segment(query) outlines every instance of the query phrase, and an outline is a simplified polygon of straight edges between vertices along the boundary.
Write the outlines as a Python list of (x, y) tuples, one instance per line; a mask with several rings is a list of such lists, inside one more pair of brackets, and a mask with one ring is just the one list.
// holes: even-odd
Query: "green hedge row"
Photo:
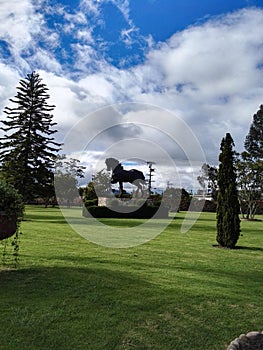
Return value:
[(96, 206), (98, 205), (98, 198), (94, 198), (96, 199), (89, 200), (85, 200), (84, 203), (85, 207)]
[(168, 208), (161, 206), (160, 208), (151, 206), (143, 206), (139, 208), (137, 207), (129, 207), (129, 212), (118, 211), (118, 208), (116, 208), (116, 211), (109, 208), (105, 206), (90, 206), (88, 207), (83, 209), (83, 216), (88, 216), (88, 211), (93, 217), (98, 218), (133, 218), (148, 219), (152, 218), (157, 212), (157, 218), (167, 218), (168, 216)]

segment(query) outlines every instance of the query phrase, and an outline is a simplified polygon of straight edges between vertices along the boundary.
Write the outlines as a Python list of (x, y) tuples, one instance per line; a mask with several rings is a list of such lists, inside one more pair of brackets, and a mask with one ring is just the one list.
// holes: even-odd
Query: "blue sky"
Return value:
[[(40, 15), (52, 34), (60, 32), (58, 40), (53, 48), (53, 53), (60, 63), (74, 67), (74, 47), (78, 43), (82, 44), (89, 41), (87, 34), (95, 41), (90, 46), (96, 46), (98, 55), (117, 67), (126, 68), (143, 62), (145, 56), (153, 43), (164, 42), (177, 32), (182, 31), (190, 26), (203, 23), (212, 17), (226, 14), (244, 8), (256, 6), (262, 6), (262, 1), (250, 0), (221, 1), (217, 2), (207, 0), (201, 1), (190, 0), (184, 1), (162, 0), (98, 1), (65, 1), (39, 1), (39, 6), (35, 7), (36, 14)], [(50, 41), (43, 37), (39, 36), (38, 46), (50, 50)], [(2, 52), (5, 57), (12, 56), (4, 39), (1, 46)], [(25, 50), (24, 57), (33, 52)], [(77, 31), (83, 33), (76, 36)]]
[[(58, 124), (58, 139), (62, 142), (68, 133), (74, 138), (74, 128), (84, 120), (88, 142), (66, 151), (70, 153), (81, 154), (82, 160), (88, 164), (89, 176), (94, 170), (91, 165), (102, 159), (109, 149), (115, 149), (113, 144), (133, 138), (139, 145), (141, 140), (155, 143), (168, 153), (175, 162), (181, 183), (191, 183), (193, 164), (182, 164), (184, 158), (198, 158), (194, 151), (189, 155), (188, 143), (192, 144), (192, 149), (199, 148), (192, 140), (196, 138), (209, 164), (217, 164), (220, 141), (226, 132), (231, 132), (238, 150), (242, 150), (243, 143), (254, 114), (262, 103), (263, 89), (262, 77), (263, 55), (263, 1), (253, 0), (228, 1), (125, 0), (82, 0), (78, 1), (24, 0), (8, 0), (0, 3), (0, 109), (9, 104), (8, 99), (14, 96), (19, 80), (35, 69), (49, 88), (52, 103), (56, 105), (54, 117)], [(156, 156), (155, 160), (163, 177), (162, 183), (168, 180), (173, 181), (174, 173)], [(143, 160), (159, 153), (145, 144)], [(181, 139), (182, 132), (189, 135), (189, 129), (193, 134), (191, 139)], [(118, 155), (125, 159), (125, 152), (133, 157), (122, 143), (123, 155)], [(170, 131), (175, 144), (167, 137)], [(105, 126), (110, 129), (104, 133)], [(139, 151), (133, 156), (138, 158)]]
[[(201, 2), (196, 0), (179, 1), (169, 0), (131, 0), (130, 2), (120, 1), (96, 1), (100, 13), (99, 18), (91, 11), (85, 11), (85, 15), (87, 22), (79, 20), (77, 31), (81, 28), (85, 29), (89, 24), (92, 29), (92, 34), (96, 41), (96, 45), (100, 43), (100, 52), (103, 57), (112, 64), (118, 67), (128, 67), (142, 62), (149, 48), (149, 38), (152, 38), (153, 43), (164, 42), (175, 33), (195, 24), (203, 23), (213, 16), (216, 16), (238, 10), (239, 9), (262, 5), (262, 1), (247, 1), (249, 0), (223, 1), (217, 2), (206, 0)], [(77, 41), (69, 32), (61, 36), (61, 44), (58, 48), (56, 53), (59, 60), (66, 63), (73, 63), (72, 50), (71, 45), (81, 40), (79, 37)], [(65, 12), (46, 13), (44, 8), (40, 7), (39, 12), (44, 15), (49, 27), (54, 29), (58, 29), (67, 24), (69, 25), (73, 18), (65, 16)], [(52, 3), (58, 6), (65, 6), (63, 9), (73, 16), (83, 10), (83, 4), (76, 6), (76, 1), (61, 1)], [(61, 54), (61, 47), (68, 52), (67, 58)]]

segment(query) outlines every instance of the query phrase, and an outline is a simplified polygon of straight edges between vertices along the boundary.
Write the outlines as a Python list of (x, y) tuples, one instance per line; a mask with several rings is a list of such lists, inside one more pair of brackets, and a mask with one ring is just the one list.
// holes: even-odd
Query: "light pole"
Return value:
[(147, 164), (149, 168), (149, 174), (146, 174), (149, 176), (148, 185), (148, 196), (150, 197), (151, 194), (152, 182), (156, 182), (151, 178), (154, 176), (155, 169), (153, 169), (153, 164), (155, 164), (155, 162), (151, 161), (147, 161)]

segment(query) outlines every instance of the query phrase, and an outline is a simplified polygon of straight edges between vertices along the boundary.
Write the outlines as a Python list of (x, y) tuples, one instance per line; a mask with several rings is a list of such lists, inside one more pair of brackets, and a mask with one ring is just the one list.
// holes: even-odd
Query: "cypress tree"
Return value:
[(240, 226), (239, 211), (240, 211), (238, 198), (238, 194), (236, 180), (236, 175), (234, 165), (234, 152), (233, 150), (234, 142), (229, 132), (228, 134), (222, 139), (219, 158), (218, 186), (217, 209), (217, 241), (221, 247), (234, 248), (238, 240), (240, 233)]
[(17, 94), (11, 101), (14, 107), (5, 107), (4, 112), (6, 115), (6, 119), (0, 122), (4, 125), (0, 128), (6, 133), (1, 138), (0, 151), (1, 171), (6, 181), (12, 184), (22, 195), (26, 203), (37, 196), (44, 196), (46, 191), (52, 186), (53, 176), (53, 169), (56, 157), (56, 153), (60, 148), (61, 144), (57, 143), (52, 136), (56, 131), (52, 128), (57, 124), (52, 121), (53, 117), (51, 113), (56, 106), (47, 104), (49, 98), (48, 89), (36, 72), (33, 72), (24, 79), (20, 80), (20, 84), (17, 88)]

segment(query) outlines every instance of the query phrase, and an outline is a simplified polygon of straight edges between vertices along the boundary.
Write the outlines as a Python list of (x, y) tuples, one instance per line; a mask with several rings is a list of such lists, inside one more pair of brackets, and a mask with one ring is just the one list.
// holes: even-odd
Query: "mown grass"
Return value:
[[(251, 330), (263, 330), (263, 273), (262, 269), (263, 251), (263, 222), (242, 222), (242, 235), (238, 242), (238, 249), (232, 250), (215, 248), (215, 214), (203, 213), (189, 232), (183, 235), (179, 229), (185, 214), (179, 213), (163, 233), (149, 242), (136, 247), (124, 249), (115, 249), (99, 246), (84, 239), (71, 229), (58, 210), (53, 208), (27, 207), (26, 220), (22, 224), (22, 232), (20, 250), (20, 266), (17, 270), (6, 266), (0, 268), (0, 309), (1, 315), (0, 338), (0, 349), (8, 350), (83, 349), (99, 350), (104, 349), (185, 349), (202, 350), (206, 349), (223, 350), (232, 339)], [(132, 226), (134, 222), (106, 219), (104, 224)]]

